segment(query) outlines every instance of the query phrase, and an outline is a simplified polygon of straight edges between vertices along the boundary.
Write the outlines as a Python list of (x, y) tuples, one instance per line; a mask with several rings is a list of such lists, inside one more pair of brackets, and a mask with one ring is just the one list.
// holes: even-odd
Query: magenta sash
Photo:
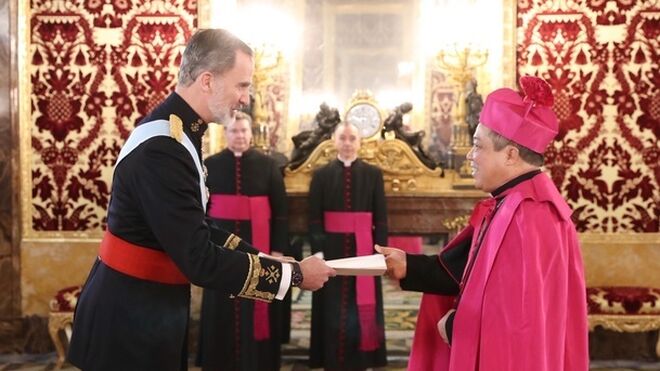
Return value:
[(388, 236), (388, 246), (398, 248), (405, 251), (406, 253), (417, 254), (422, 254), (422, 236)]
[[(335, 233), (351, 233), (355, 234), (356, 246), (356, 256), (373, 255), (372, 216), (372, 212), (324, 212), (324, 225), (326, 232)], [(375, 278), (367, 276), (358, 276), (356, 279), (356, 293), (361, 334), (360, 350), (365, 351), (373, 351), (379, 347), (379, 333), (376, 318), (376, 299)]]
[[(252, 245), (265, 254), (270, 254), (270, 228), (271, 210), (267, 196), (251, 196), (220, 194), (212, 194), (210, 198), (210, 207), (207, 214), (212, 218), (230, 220), (248, 220), (251, 222), (252, 240)], [(254, 339), (258, 341), (270, 339), (269, 311), (267, 303), (260, 301), (254, 301), (254, 311), (253, 315), (254, 331)]]

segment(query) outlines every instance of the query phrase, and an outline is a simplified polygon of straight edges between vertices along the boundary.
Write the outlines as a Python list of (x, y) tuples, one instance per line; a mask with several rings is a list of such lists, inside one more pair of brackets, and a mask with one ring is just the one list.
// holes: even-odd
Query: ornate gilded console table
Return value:
[[(465, 225), (475, 203), (487, 195), (471, 187), (470, 180), (463, 179), (453, 170), (430, 169), (422, 164), (407, 144), (397, 139), (367, 141), (363, 143), (359, 153), (361, 159), (383, 170), (388, 212), (388, 230), (392, 234), (429, 235), (452, 234)], [(328, 140), (320, 144), (303, 164), (294, 170), (286, 169), (285, 176), (289, 205), (289, 223), (290, 233), (303, 234), (307, 231), (308, 200), (307, 193), (313, 171), (337, 157), (332, 141)]]

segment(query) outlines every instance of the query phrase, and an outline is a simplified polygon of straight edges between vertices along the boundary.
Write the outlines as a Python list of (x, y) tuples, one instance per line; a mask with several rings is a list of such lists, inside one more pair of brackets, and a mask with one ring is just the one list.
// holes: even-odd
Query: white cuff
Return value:
[(280, 287), (275, 299), (279, 300), (283, 300), (283, 299), (288, 291), (291, 284), (291, 280), (292, 270), (291, 264), (287, 263), (282, 263), (282, 279), (280, 283)]

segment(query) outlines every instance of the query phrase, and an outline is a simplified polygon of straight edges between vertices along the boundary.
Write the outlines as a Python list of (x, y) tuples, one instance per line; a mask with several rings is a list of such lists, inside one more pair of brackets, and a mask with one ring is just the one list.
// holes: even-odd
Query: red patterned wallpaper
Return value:
[[(195, 0), (139, 1), (123, 0), (33, 1), (30, 5), (30, 63), (32, 126), (32, 226), (35, 231), (96, 231), (102, 226), (109, 195), (109, 181), (116, 155), (134, 124), (173, 89), (181, 49), (195, 28), (197, 5)], [(561, 121), (561, 134), (547, 153), (547, 167), (574, 210), (579, 231), (640, 232), (658, 232), (660, 177), (658, 138), (660, 111), (660, 71), (658, 65), (660, 19), (656, 2), (638, 2), (627, 0), (578, 2), (518, 0), (518, 73), (540, 75), (552, 84), (556, 97), (556, 109)], [(442, 96), (432, 98), (436, 135), (444, 138), (440, 125), (446, 117)]]
[(32, 226), (34, 231), (99, 231), (105, 219), (112, 170), (121, 146), (136, 123), (173, 90), (181, 53), (186, 41), (195, 30), (197, 19), (197, 2), (193, 0), (80, 0), (72, 1), (32, 0), (30, 4), (30, 22), (29, 69), (31, 84), (31, 124)]
[(574, 216), (579, 231), (610, 232), (657, 232), (660, 204), (660, 150), (658, 144), (660, 129), (660, 12), (658, 1), (607, 0), (569, 1), (518, 0), (517, 62), (519, 75), (528, 74), (544, 77), (553, 88), (555, 96), (555, 110), (560, 120), (560, 134), (546, 154), (546, 165), (556, 183), (575, 212)]

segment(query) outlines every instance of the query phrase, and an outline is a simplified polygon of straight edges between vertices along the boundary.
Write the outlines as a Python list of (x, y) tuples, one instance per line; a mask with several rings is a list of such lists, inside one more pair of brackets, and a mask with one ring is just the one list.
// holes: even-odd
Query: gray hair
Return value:
[(517, 148), (520, 156), (525, 162), (534, 166), (542, 166), (544, 162), (544, 156), (541, 154), (534, 151), (511, 140), (504, 137), (496, 132), (492, 130), (488, 130), (487, 134), (491, 139), (493, 143), (495, 151), (499, 151), (508, 145), (510, 145)]
[(240, 51), (250, 56), (254, 55), (252, 49), (244, 42), (229, 32), (223, 29), (203, 29), (198, 31), (192, 36), (184, 50), (178, 76), (178, 84), (184, 87), (190, 86), (203, 72), (208, 71), (215, 75), (220, 75), (234, 67), (236, 59), (236, 51)]

